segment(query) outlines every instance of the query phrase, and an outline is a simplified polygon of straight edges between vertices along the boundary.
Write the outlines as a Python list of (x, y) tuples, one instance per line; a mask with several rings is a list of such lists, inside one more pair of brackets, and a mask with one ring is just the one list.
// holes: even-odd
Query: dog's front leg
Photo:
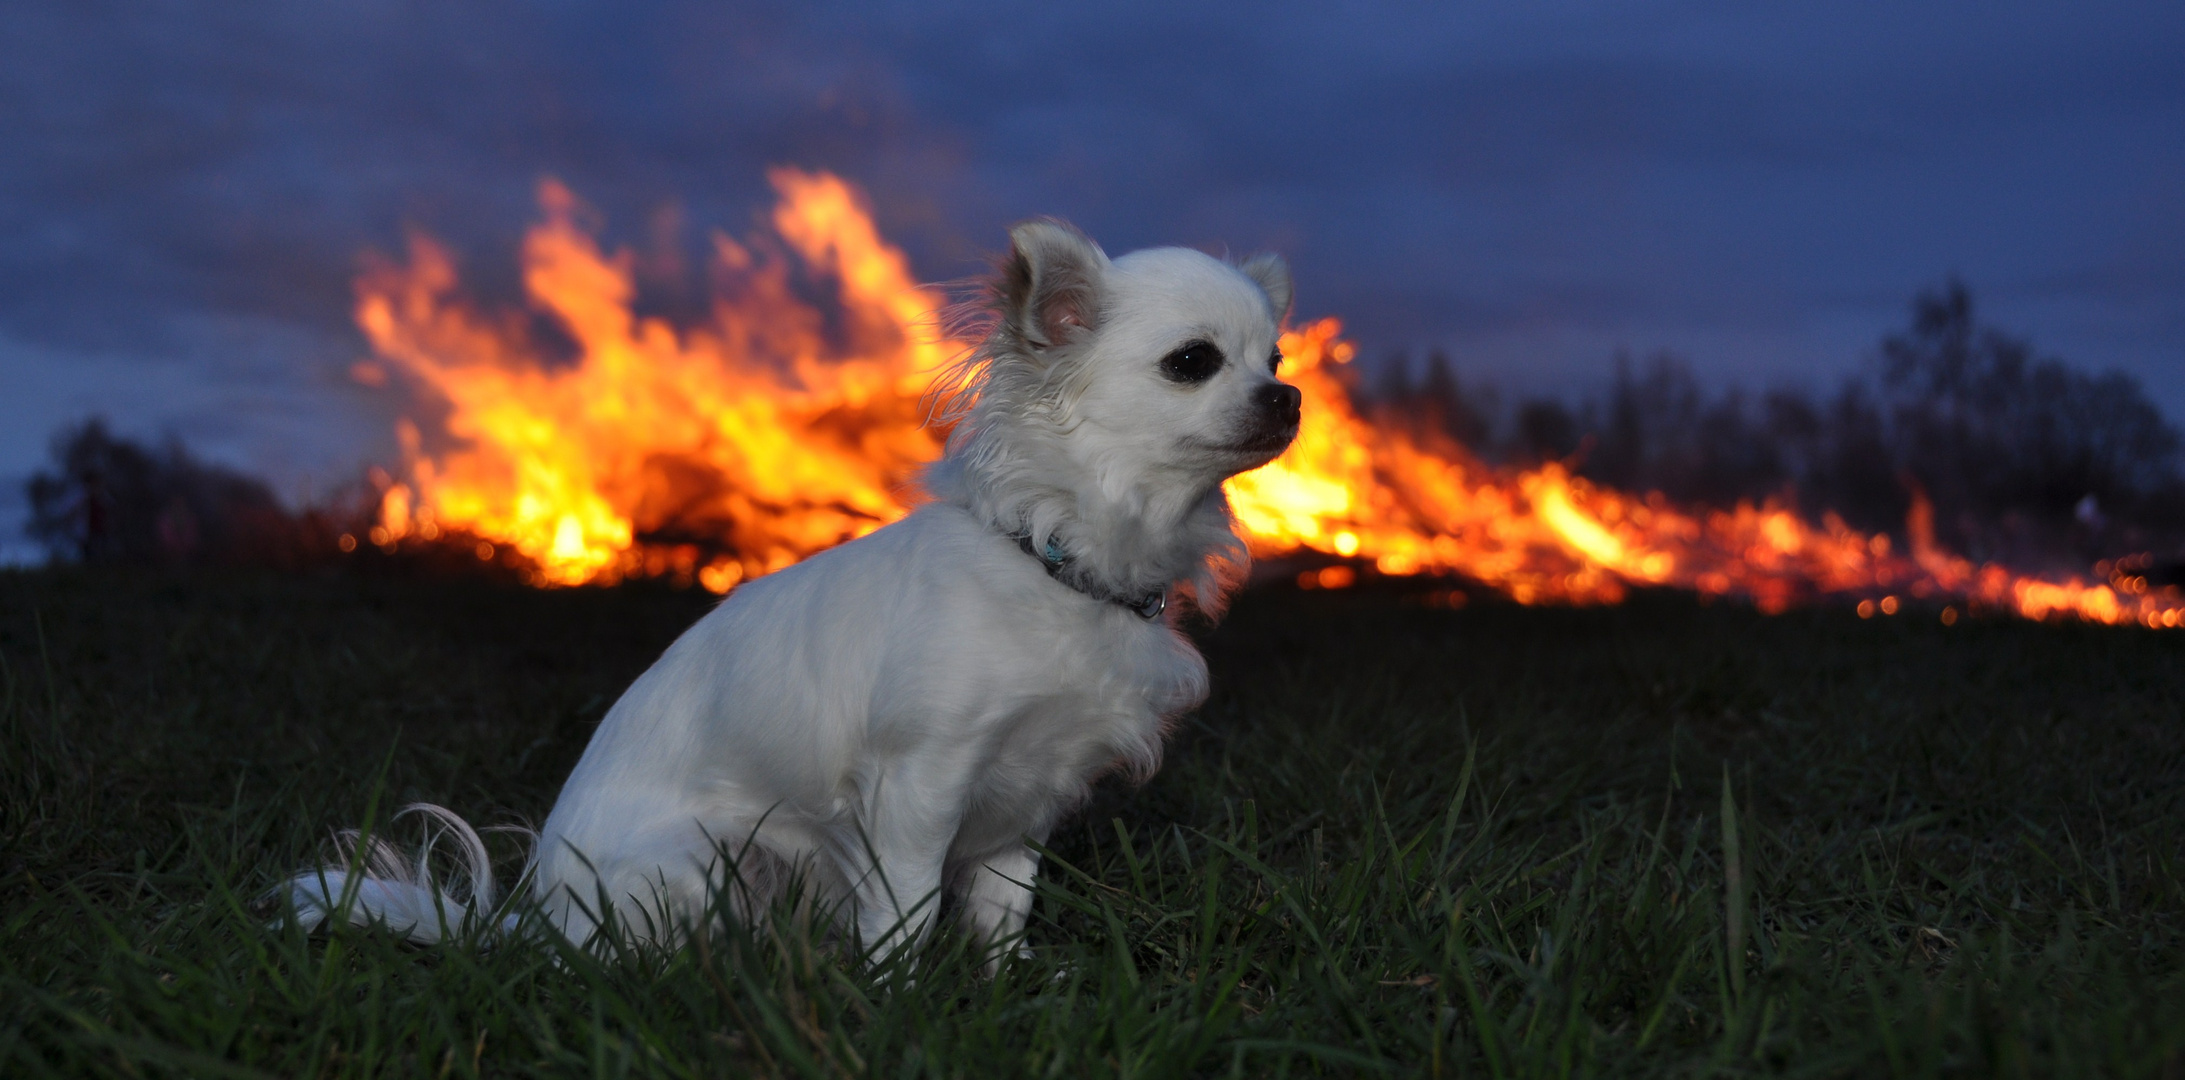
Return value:
[(961, 822), (961, 785), (946, 770), (905, 768), (891, 771), (868, 797), (847, 874), (853, 884), (857, 926), (864, 946), (876, 960), (923, 938), (939, 905), (945, 858)]
[(1013, 943), (1016, 955), (1023, 956), (1029, 952), (1021, 940), (1033, 901), (1032, 882), (1041, 858), (1032, 844), (1044, 845), (1049, 830), (1043, 826), (1028, 837), (1032, 841), (984, 858), (974, 870), (963, 894), (963, 922), (967, 929), (991, 950), (987, 966), (989, 975), (997, 973), (1004, 957), (1003, 947)]

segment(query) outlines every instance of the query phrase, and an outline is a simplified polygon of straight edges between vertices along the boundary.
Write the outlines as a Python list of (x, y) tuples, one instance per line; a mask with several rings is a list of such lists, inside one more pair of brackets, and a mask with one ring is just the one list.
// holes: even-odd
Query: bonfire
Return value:
[[(528, 232), (520, 255), (527, 298), (575, 343), (574, 358), (552, 362), (521, 313), (483, 311), (464, 296), (451, 254), (427, 236), (412, 237), (406, 262), (374, 264), (358, 282), (357, 320), (378, 355), (356, 371), (366, 383), (397, 382), (441, 421), (404, 420), (398, 429), (405, 461), (383, 480), (377, 521), (365, 539), (385, 547), (458, 536), (486, 560), (513, 553), (537, 585), (571, 585), (660, 576), (719, 592), (902, 517), (915, 500), (915, 472), (938, 454), (943, 433), (927, 422), (932, 385), (971, 343), (947, 336), (942, 291), (919, 283), (904, 255), (882, 238), (860, 193), (833, 175), (778, 168), (769, 175), (778, 196), (767, 232), (740, 240), (716, 234), (712, 252), (723, 288), (706, 320), (690, 326), (636, 315), (635, 256), (601, 249), (574, 194), (551, 180), (540, 185), (543, 220)], [(1491, 467), (1451, 440), (1405, 427), (1373, 424), (1353, 403), (1342, 374), (1356, 354), (1335, 318), (1318, 318), (1283, 335), (1284, 373), (1305, 395), (1304, 425), (1295, 446), (1274, 464), (1232, 480), (1227, 494), (1256, 557), (1291, 566), (1302, 588), (1348, 588), (1364, 576), (1448, 578), (1494, 589), (1520, 603), (1617, 603), (1636, 585), (1747, 599), (1766, 612), (1837, 596), (1868, 616), (1937, 609), (1944, 622), (1986, 611), (2174, 628), (2185, 613), (2185, 594), (2151, 586), (2132, 557), (2102, 563), (2095, 579), (2039, 577), (1966, 561), (1935, 544), (1928, 505), (1916, 499), (1901, 547), (1825, 513), (1817, 523), (1776, 502), (1703, 510), (1588, 483), (1558, 461), (1523, 470)]]

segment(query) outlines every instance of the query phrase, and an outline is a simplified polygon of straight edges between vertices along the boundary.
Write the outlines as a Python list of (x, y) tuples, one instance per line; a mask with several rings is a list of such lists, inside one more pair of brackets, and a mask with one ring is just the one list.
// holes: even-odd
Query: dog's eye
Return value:
[(1206, 341), (1192, 341), (1171, 352), (1160, 361), (1160, 369), (1164, 377), (1174, 382), (1192, 384), (1203, 382), (1213, 376), (1221, 367), (1225, 359), (1218, 347)]
[(1271, 352), (1269, 363), (1269, 373), (1273, 374), (1279, 371), (1279, 367), (1285, 358), (1278, 348)]

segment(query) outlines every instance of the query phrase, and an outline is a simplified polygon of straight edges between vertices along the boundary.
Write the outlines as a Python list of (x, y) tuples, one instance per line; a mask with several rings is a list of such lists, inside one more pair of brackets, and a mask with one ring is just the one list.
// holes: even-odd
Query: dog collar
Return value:
[(1166, 589), (1160, 590), (1136, 598), (1120, 596), (1094, 588), (1088, 588), (1061, 576), (1061, 572), (1071, 560), (1053, 537), (1047, 538), (1044, 544), (1036, 547), (1030, 534), (1024, 533), (1013, 536), (1021, 550), (1038, 561), (1049, 576), (1089, 597), (1119, 605), (1148, 621), (1156, 619), (1165, 611)]

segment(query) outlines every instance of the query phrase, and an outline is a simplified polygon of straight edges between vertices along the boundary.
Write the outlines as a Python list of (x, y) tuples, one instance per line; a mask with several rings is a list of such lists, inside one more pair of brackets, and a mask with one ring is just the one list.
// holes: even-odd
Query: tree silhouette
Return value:
[(164, 564), (278, 562), (291, 558), (298, 539), (298, 524), (262, 480), (216, 465), (198, 462), (176, 441), (157, 452), (111, 434), (101, 420), (93, 419), (63, 429), (52, 439), (52, 469), (34, 474), (27, 487), (32, 514), (27, 531), (56, 560), (92, 563), (160, 563)]

